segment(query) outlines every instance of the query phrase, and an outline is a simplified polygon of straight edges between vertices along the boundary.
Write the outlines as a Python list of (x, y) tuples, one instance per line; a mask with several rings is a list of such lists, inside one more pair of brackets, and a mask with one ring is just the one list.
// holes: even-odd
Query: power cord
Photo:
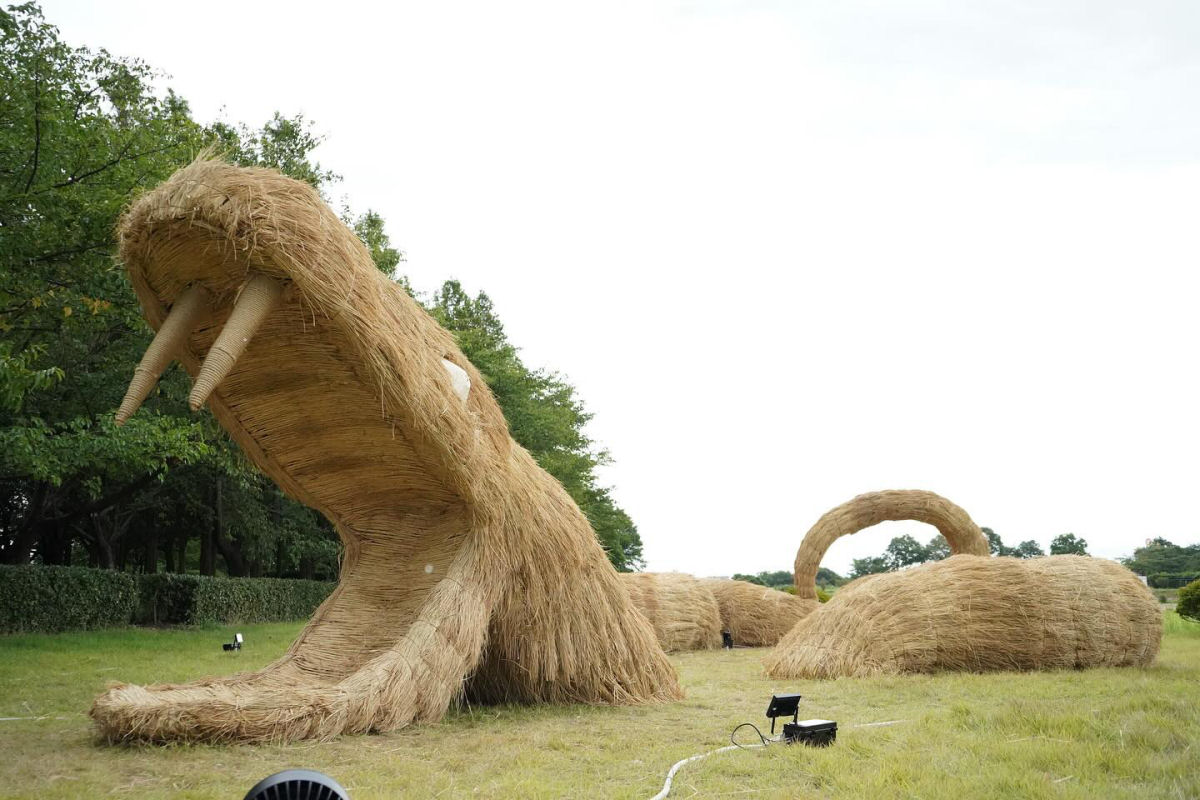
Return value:
[[(722, 747), (711, 751), (686, 758), (673, 765), (668, 772), (662, 790), (650, 800), (663, 800), (669, 796), (673, 779), (678, 771), (685, 765), (712, 755), (737, 749), (747, 750), (762, 748), (779, 741), (779, 738), (766, 738), (754, 723), (746, 722), (735, 727), (730, 735), (731, 745)], [(754, 729), (760, 740), (761, 744), (742, 744), (736, 741), (736, 732), (746, 726)]]
[[(777, 737), (766, 737), (753, 723), (747, 722), (735, 727), (729, 736), (732, 744), (711, 751), (686, 758), (673, 765), (668, 772), (662, 790), (650, 800), (664, 800), (669, 796), (673, 779), (679, 770), (686, 764), (703, 759), (712, 755), (737, 749), (747, 750), (764, 748), (771, 744), (781, 742), (782, 734)], [(736, 732), (744, 727), (751, 727), (758, 736), (761, 743), (757, 744), (741, 744), (736, 741)], [(851, 728), (888, 726), (905, 722), (903, 720), (888, 721), (862, 724), (851, 726)]]

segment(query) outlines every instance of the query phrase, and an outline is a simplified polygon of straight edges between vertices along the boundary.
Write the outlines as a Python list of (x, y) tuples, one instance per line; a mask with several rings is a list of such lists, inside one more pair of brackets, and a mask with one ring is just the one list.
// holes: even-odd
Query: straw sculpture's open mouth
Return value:
[[(307, 186), (261, 170), (242, 170), (215, 162), (197, 162), (133, 205), (121, 225), (121, 252), (145, 313), (159, 331), (136, 372), (116, 418), (120, 424), (135, 412), (173, 357), (195, 376), (190, 402), (194, 410), (206, 404), (247, 455), (288, 493), (333, 521), (346, 547), (340, 584), (283, 658), (259, 672), (179, 686), (115, 686), (97, 700), (91, 713), (109, 738), (228, 740), (298, 739), (398, 727), (414, 720), (437, 719), (464, 690), (480, 697), (630, 701), (678, 697), (676, 680), (645, 622), (632, 609), (578, 509), (509, 437), (502, 414), (476, 369), (463, 357), (452, 337), (395, 285), (374, 270), (364, 249)], [(590, 605), (586, 622), (557, 617), (574, 592)], [(557, 625), (598, 640), (573, 650)]]

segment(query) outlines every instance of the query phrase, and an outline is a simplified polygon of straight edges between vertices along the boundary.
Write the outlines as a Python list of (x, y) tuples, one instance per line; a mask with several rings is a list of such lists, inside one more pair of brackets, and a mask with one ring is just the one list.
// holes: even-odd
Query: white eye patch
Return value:
[(471, 386), (470, 379), (466, 371), (457, 365), (443, 358), (442, 363), (449, 375), (454, 391), (459, 397), (461, 401), (465, 403), (469, 394)]

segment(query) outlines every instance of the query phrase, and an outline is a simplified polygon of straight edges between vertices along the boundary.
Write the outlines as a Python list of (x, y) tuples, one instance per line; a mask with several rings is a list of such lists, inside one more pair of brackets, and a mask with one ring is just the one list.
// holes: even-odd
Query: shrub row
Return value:
[(177, 574), (138, 575), (83, 567), (0, 566), (0, 633), (27, 632), (53, 632), (135, 624), (227, 624), (293, 620), (308, 617), (337, 585), (329, 582), (264, 578), (230, 578)]
[(136, 576), (113, 571), (73, 567), (45, 566), (14, 566), (0, 565), (0, 633), (23, 632), (55, 632), (76, 629), (87, 629), (129, 624), (139, 604), (139, 589)]
[(194, 575), (165, 573), (141, 576), (142, 600), (141, 621), (150, 624), (214, 624), (283, 621), (309, 617), (337, 584), (317, 581), (263, 578), (219, 578)]

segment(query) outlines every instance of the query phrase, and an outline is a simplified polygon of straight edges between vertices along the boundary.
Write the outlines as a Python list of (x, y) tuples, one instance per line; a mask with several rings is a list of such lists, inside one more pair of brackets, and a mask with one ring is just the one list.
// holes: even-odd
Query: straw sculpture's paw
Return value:
[(300, 739), (389, 728), (440, 717), (456, 696), (538, 701), (643, 702), (679, 697), (678, 682), (647, 621), (634, 610), (585, 519), (565, 491), (511, 440), (502, 414), (482, 378), (443, 330), (402, 289), (377, 271), (364, 247), (307, 186), (272, 172), (201, 160), (133, 203), (120, 228), (121, 254), (148, 320), (159, 329), (116, 416), (122, 424), (148, 396), (167, 363), (177, 357), (195, 377), (191, 406), (207, 405), (248, 456), (289, 494), (328, 516), (346, 545), (340, 583), (284, 657), (260, 672), (178, 686), (114, 688), (97, 700), (91, 714), (109, 738), (224, 741)]

